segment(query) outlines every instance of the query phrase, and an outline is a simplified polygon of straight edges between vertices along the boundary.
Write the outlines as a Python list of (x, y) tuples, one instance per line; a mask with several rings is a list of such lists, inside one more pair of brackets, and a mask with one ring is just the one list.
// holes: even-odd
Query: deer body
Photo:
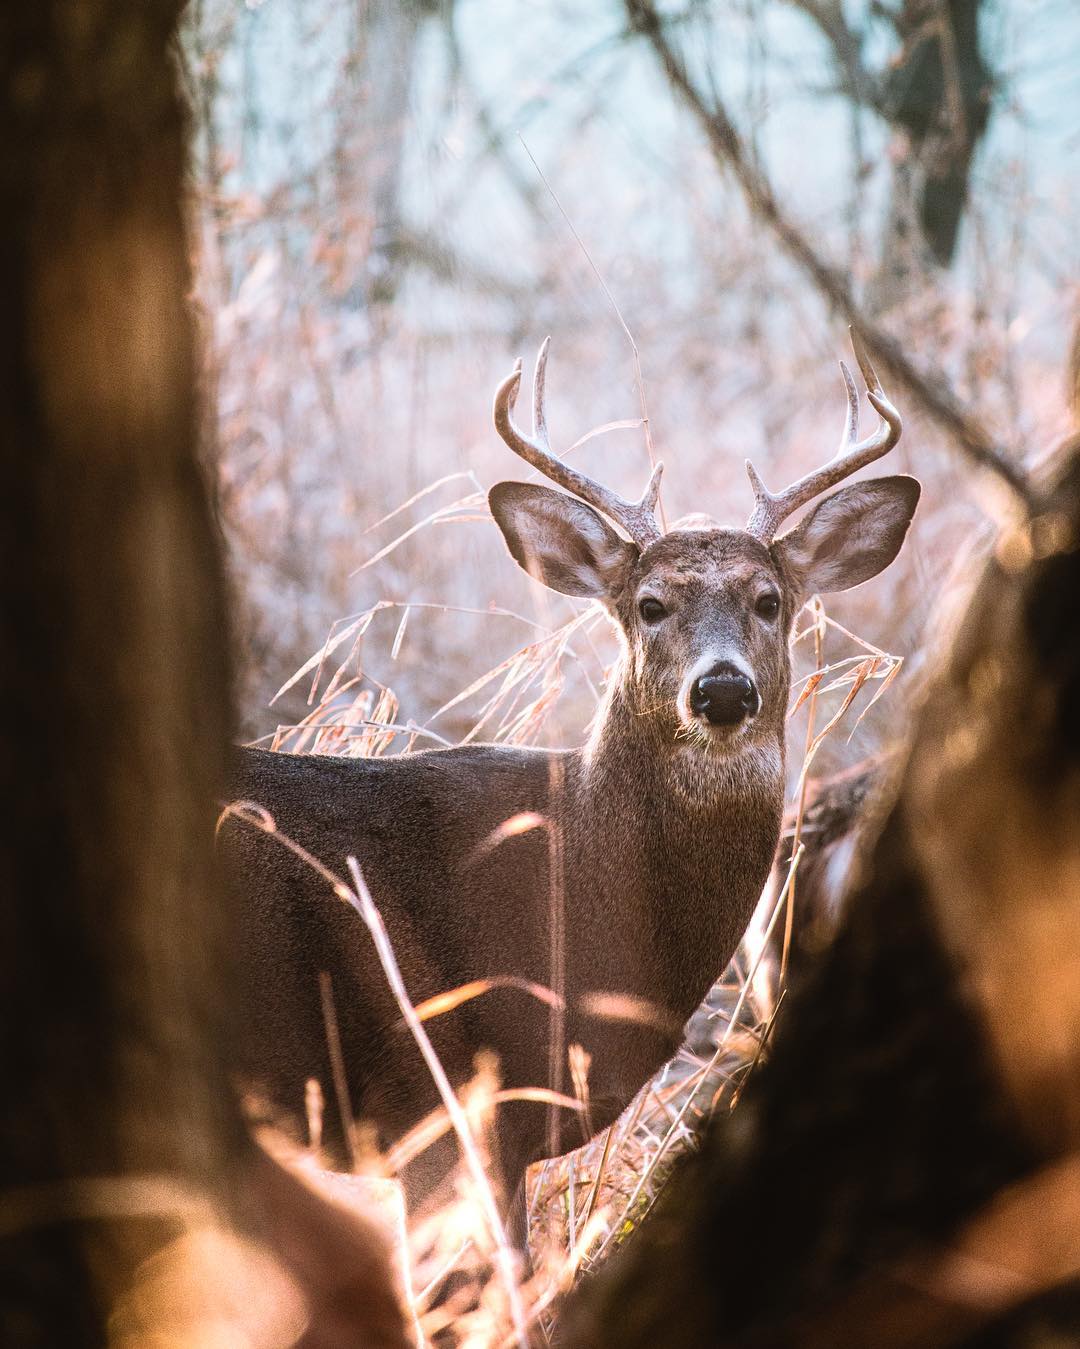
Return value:
[[(418, 1002), (479, 979), (500, 984), (426, 1024), (453, 1084), (471, 1077), (478, 1050), (496, 1052), (502, 1087), (568, 1089), (567, 1046), (579, 1043), (590, 1056), (587, 1111), (551, 1112), (533, 1100), (500, 1106), (497, 1134), (504, 1177), (511, 1196), (530, 1159), (575, 1145), (613, 1119), (677, 1046), (680, 1028), (732, 956), (767, 878), (780, 832), (791, 625), (806, 594), (857, 585), (889, 563), (900, 547), (919, 493), (913, 478), (856, 483), (827, 498), (788, 535), (771, 537), (794, 498), (770, 496), (756, 479), (758, 504), (750, 529), (685, 529), (663, 534), (649, 521), (659, 475), (633, 507), (544, 455), (543, 352), (537, 374), (536, 439), (524, 438), (510, 420), (514, 378), (499, 391), (495, 421), (513, 449), (598, 508), (535, 484), (501, 483), (490, 494), (491, 509), (515, 559), (548, 587), (602, 603), (621, 635), (622, 652), (588, 745), (568, 752), (474, 745), (370, 761), (239, 751), (233, 794), (267, 808), (280, 830), (340, 875), (355, 855), (385, 921), (411, 998)], [(329, 973), (348, 1095), (355, 1115), (375, 1121), (388, 1144), (438, 1105), (437, 1093), (393, 1002), (365, 927), (320, 875), (264, 833), (232, 826), (226, 840), (238, 898), (241, 981), (247, 1007), (243, 1069), (279, 1109), (299, 1115), (307, 1078), (320, 1078), (336, 1124), (320, 973)], [(453, 1150), (450, 1142), (421, 1158), (418, 1189), (447, 1172)], [(876, 455), (895, 440), (900, 421), (869, 373), (870, 394), (892, 433), (876, 435)], [(522, 980), (553, 991), (558, 1009), (523, 989)]]
[[(590, 1054), (591, 1127), (607, 1125), (678, 1044), (678, 1031), (733, 951), (767, 876), (778, 828), (778, 783), (768, 783), (736, 803), (700, 808), (710, 846), (677, 858), (666, 853), (663, 834), (677, 847), (687, 830), (661, 808), (648, 839), (635, 838), (637, 810), (658, 804), (654, 785), (642, 783), (623, 802), (589, 789), (580, 753), (560, 760), (500, 748), (481, 762), (504, 791), (500, 801), (474, 793), (478, 751), (438, 750), (414, 756), (407, 771), (373, 774), (365, 761), (328, 760), (291, 779), (253, 750), (236, 787), (271, 808), (280, 826), (338, 868), (349, 853), (365, 858), (365, 874), (394, 941), (412, 996), (418, 1001), (476, 979), (512, 976), (550, 986), (551, 853), (546, 829), (508, 839), (483, 860), (462, 869), (462, 843), (480, 847), (511, 807), (546, 814), (562, 835), (568, 1043), (580, 1043)], [(332, 1102), (318, 979), (324, 969), (331, 974), (353, 1109), (381, 1123), (388, 1143), (439, 1103), (432, 1083), (403, 1032), (365, 929), (328, 889), (285, 853), (273, 858), (273, 876), (252, 850), (240, 863), (269, 879), (251, 895), (261, 948), (248, 991), (249, 1066), (281, 1107), (297, 1112), (308, 1076), (320, 1077)], [(456, 1085), (470, 1077), (477, 1048), (495, 1050), (504, 1087), (547, 1086), (550, 1010), (525, 992), (512, 987), (494, 990), (428, 1024), (441, 1058)], [(511, 1185), (545, 1146), (547, 1113), (530, 1103), (510, 1109), (500, 1122), (501, 1160)], [(598, 993), (646, 1001), (666, 1026), (611, 1021), (580, 1011), (584, 996)], [(430, 771), (455, 793), (462, 813), (432, 812), (422, 775)], [(558, 1150), (574, 1146), (586, 1136), (577, 1114), (562, 1112)], [(555, 762), (563, 782), (553, 790), (548, 774)], [(252, 849), (274, 847), (272, 841), (249, 836)], [(318, 830), (309, 826), (313, 808), (321, 810)], [(588, 828), (593, 821), (608, 828), (599, 837)]]
[[(734, 950), (768, 875), (780, 829), (781, 748), (750, 752), (743, 763), (702, 783), (643, 735), (629, 744), (609, 719), (597, 744), (560, 754), (490, 745), (436, 750), (382, 761), (241, 751), (233, 791), (268, 808), (281, 830), (343, 875), (346, 856), (357, 855), (395, 946), (411, 996), (417, 1002), (478, 979), (512, 976), (551, 988), (551, 904), (561, 904), (564, 916), (566, 1043), (580, 1043), (590, 1055), (590, 1126), (604, 1128), (678, 1045), (678, 1032)], [(367, 931), (320, 877), (270, 837), (236, 830), (229, 851), (245, 903), (242, 925), (247, 1068), (280, 1108), (298, 1113), (307, 1077), (318, 1077), (333, 1102), (318, 975), (330, 973), (352, 1107), (358, 1116), (378, 1120), (388, 1144), (439, 1104), (435, 1088), (401, 1026)], [(446, 1068), (457, 1086), (473, 1073), (473, 1056), (482, 1046), (498, 1054), (501, 1083), (507, 1088), (548, 1086), (551, 1009), (517, 986), (495, 989), (427, 1024)], [(533, 1103), (510, 1108), (500, 1127), (501, 1160), (511, 1185), (546, 1143), (547, 1111)], [(655, 1016), (646, 1024), (583, 1011), (595, 993), (649, 1005)], [(549, 823), (485, 846), (506, 819), (525, 814), (543, 816)], [(577, 1113), (562, 1111), (558, 1148), (574, 1147), (586, 1136)]]

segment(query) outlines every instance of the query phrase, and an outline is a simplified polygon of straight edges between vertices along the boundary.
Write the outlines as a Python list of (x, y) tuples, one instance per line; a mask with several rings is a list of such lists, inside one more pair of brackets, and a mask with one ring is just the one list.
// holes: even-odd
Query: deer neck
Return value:
[(782, 801), (783, 746), (780, 734), (749, 743), (741, 753), (720, 755), (692, 748), (656, 722), (636, 714), (616, 687), (589, 744), (575, 757), (565, 782), (560, 823), (565, 886), (567, 950), (594, 953), (576, 976), (582, 986), (617, 990), (641, 997), (681, 1021), (690, 1015), (734, 951), (767, 878), (779, 836)]
[(745, 871), (737, 862), (746, 852), (771, 857), (776, 845), (783, 791), (784, 747), (782, 728), (771, 734), (764, 730), (735, 752), (711, 752), (676, 736), (675, 727), (659, 718), (639, 714), (623, 684), (613, 683), (593, 735), (582, 752), (580, 775), (570, 803), (574, 816), (567, 830), (605, 871), (611, 866), (625, 874), (628, 866), (640, 871), (644, 884), (667, 897), (680, 884), (691, 901), (724, 881), (724, 873)]

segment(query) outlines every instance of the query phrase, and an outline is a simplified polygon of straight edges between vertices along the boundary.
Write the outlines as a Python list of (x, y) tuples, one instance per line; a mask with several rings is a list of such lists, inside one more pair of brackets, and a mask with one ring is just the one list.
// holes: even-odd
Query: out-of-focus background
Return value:
[[(461, 689), (574, 612), (574, 602), (540, 591), (511, 564), (479, 495), (498, 479), (528, 476), (492, 431), (490, 405), (498, 381), (550, 333), (549, 408), (554, 445), (565, 449), (597, 424), (640, 418), (643, 388), (656, 452), (666, 462), (666, 518), (696, 510), (741, 525), (752, 500), (741, 463), (748, 454), (774, 488), (833, 453), (844, 402), (836, 358), (849, 355), (844, 320), (785, 250), (717, 157), (653, 47), (614, 0), (194, 0), (181, 53), (196, 126), (197, 296), (205, 320), (220, 500), (241, 624), (243, 733), (261, 737), (308, 714), (309, 675), (269, 708), (272, 694), (321, 646), (334, 623), (390, 601), (335, 650), (357, 688), (393, 687), (396, 724), (422, 726)], [(710, 108), (719, 97), (741, 132), (745, 152), (811, 246), (852, 288), (865, 313), (899, 340), (917, 367), (946, 382), (1004, 451), (1036, 460), (1067, 427), (1065, 369), (1080, 297), (1080, 14), (1073, 0), (767, 0), (718, 3), (663, 5), (665, 39)], [(936, 595), (1001, 506), (993, 477), (976, 473), (911, 395), (889, 386), (907, 421), (895, 468), (923, 478), (923, 507), (900, 562), (865, 588), (829, 601), (829, 614), (870, 642), (917, 665)], [(575, 634), (557, 673), (564, 685), (523, 732), (543, 744), (580, 741), (610, 650), (602, 624)], [(642, 427), (600, 435), (575, 451), (576, 462), (629, 496), (641, 490), (649, 469)], [(832, 755), (859, 757), (875, 750), (904, 714), (903, 695), (886, 699)], [(490, 686), (439, 715), (428, 729), (452, 741), (475, 728)]]

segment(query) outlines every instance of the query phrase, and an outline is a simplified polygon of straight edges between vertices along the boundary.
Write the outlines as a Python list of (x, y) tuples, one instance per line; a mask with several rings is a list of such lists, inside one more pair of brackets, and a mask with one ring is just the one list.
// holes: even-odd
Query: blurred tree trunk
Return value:
[(837, 938), (784, 1005), (770, 1060), (748, 1086), (734, 1115), (716, 1120), (701, 1154), (686, 1162), (641, 1230), (582, 1299), (568, 1342), (585, 1346), (811, 1345), (839, 1349), (1074, 1343), (1080, 1324), (1080, 929), (1080, 635), (1074, 616), (1080, 585), (1080, 445), (1065, 448), (1057, 485), (1041, 496), (1032, 519), (1004, 533), (968, 606), (950, 655), (928, 692), (897, 794), (850, 896)]
[(184, 303), (189, 281), (179, 194), (184, 166), (184, 128), (169, 51), (180, 0), (129, 0), (111, 5), (15, 0), (0, 13), (0, 93), (5, 123), (0, 234), (5, 297), (2, 430), (6, 451), (2, 697), (5, 719), (1, 794), (5, 804), (2, 1012), (6, 1097), (0, 1153), (4, 1187), (25, 1187), (24, 1218), (5, 1236), (4, 1343), (77, 1344), (94, 1340), (103, 1293), (91, 1275), (120, 1257), (109, 1247), (125, 1238), (100, 1208), (82, 1221), (84, 1181), (128, 1177), (166, 1177), (216, 1191), (241, 1137), (220, 1053), (221, 1017), (209, 991), (221, 985), (211, 826), (228, 734), (225, 629), (213, 533), (196, 456), (192, 334)]
[(931, 268), (951, 265), (968, 196), (971, 165), (990, 121), (994, 76), (986, 60), (980, 27), (986, 0), (901, 0), (896, 7), (872, 6), (870, 11), (891, 28), (897, 49), (883, 72), (866, 65), (864, 58), (867, 30), (849, 23), (841, 0), (789, 0), (811, 19), (830, 47), (839, 87), (855, 107), (867, 109), (883, 120), (893, 133), (890, 161), (890, 188), (882, 235), (881, 257), (868, 300), (872, 309), (885, 309), (922, 284)]
[(404, 237), (401, 196), (402, 166), (409, 112), (408, 102), (422, 21), (437, 7), (432, 0), (358, 0), (355, 12), (355, 34), (340, 95), (339, 126), (335, 149), (338, 200), (348, 236), (342, 242), (353, 279), (346, 296), (356, 306), (389, 304), (395, 295), (400, 278)]
[(4, 497), (0, 789), (6, 816), (0, 851), (0, 1029), (5, 1090), (0, 1122), (0, 1343), (17, 1347), (103, 1344), (108, 1309), (141, 1258), (210, 1204), (271, 1245), (300, 1282), (309, 1312), (308, 1346), (357, 1342), (331, 1332), (363, 1277), (373, 1344), (403, 1344), (400, 1319), (372, 1244), (252, 1147), (228, 1076), (227, 925), (213, 857), (213, 828), (228, 741), (227, 635), (215, 533), (196, 454), (193, 334), (185, 299), (190, 283), (182, 208), (186, 132), (170, 52), (182, 0), (10, 0), (0, 8), (0, 258), (5, 306), (0, 367), (0, 431), (7, 465)]
[(874, 308), (887, 308), (924, 275), (928, 266), (947, 268), (954, 257), (963, 213), (966, 208), (972, 162), (989, 123), (993, 80), (982, 49), (980, 26), (983, 0), (907, 0), (890, 16), (900, 48), (884, 79), (879, 107), (894, 130), (890, 200), (884, 231), (881, 263), (872, 291)]

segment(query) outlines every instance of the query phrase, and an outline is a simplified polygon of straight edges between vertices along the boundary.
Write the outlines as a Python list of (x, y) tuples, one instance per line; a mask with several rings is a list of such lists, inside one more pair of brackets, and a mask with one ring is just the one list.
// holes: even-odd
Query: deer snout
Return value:
[(730, 663), (724, 661), (696, 679), (690, 690), (689, 703), (691, 712), (716, 726), (732, 726), (755, 715), (760, 707), (760, 697), (751, 676)]

